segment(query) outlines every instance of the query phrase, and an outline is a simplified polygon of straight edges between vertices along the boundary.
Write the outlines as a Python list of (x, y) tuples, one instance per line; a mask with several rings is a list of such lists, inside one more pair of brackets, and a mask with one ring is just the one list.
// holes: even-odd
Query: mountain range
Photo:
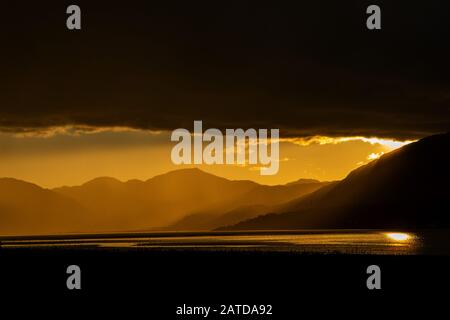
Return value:
[(333, 228), (423, 228), (450, 227), (450, 167), (450, 134), (443, 134), (425, 138), (389, 153), (353, 171), (342, 181), (330, 182), (302, 179), (285, 185), (269, 186), (249, 181), (233, 181), (210, 174), (197, 169), (181, 169), (157, 176), (145, 181), (135, 180), (124, 182), (108, 177), (100, 177), (78, 186), (44, 189), (34, 184), (10, 178), (0, 178), (0, 235), (25, 235), (40, 234), (148, 231), (231, 230)]
[(270, 210), (270, 206), (292, 200), (319, 189), (328, 183), (311, 180), (299, 180), (289, 185), (271, 186), (261, 185), (251, 181), (234, 181), (212, 175), (197, 169), (181, 169), (157, 176), (146, 181), (134, 180), (124, 182), (108, 177), (100, 177), (78, 186), (56, 188), (52, 190), (42, 188), (34, 184), (9, 178), (0, 179), (0, 234), (5, 235), (28, 234), (52, 234), (57, 233), (151, 231), (158, 230), (202, 230), (215, 228), (236, 223)]

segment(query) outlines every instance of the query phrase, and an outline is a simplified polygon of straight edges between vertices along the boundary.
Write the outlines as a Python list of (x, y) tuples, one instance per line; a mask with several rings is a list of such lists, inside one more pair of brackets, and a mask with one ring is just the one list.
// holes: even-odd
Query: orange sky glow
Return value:
[[(171, 162), (170, 153), (175, 143), (170, 141), (170, 132), (156, 132), (118, 128), (59, 127), (38, 131), (16, 133), (0, 133), (0, 177), (11, 177), (35, 183), (41, 186), (49, 188), (65, 185), (78, 185), (100, 176), (110, 176), (125, 181), (132, 179), (144, 180), (168, 171), (195, 166), (175, 165)], [(280, 168), (278, 174), (271, 176), (261, 176), (256, 165), (196, 165), (207, 172), (230, 179), (246, 179), (269, 185), (284, 184), (302, 178), (310, 178), (326, 181), (343, 179), (351, 170), (412, 141), (399, 141), (370, 137), (329, 137), (317, 136), (306, 138), (280, 138)]]

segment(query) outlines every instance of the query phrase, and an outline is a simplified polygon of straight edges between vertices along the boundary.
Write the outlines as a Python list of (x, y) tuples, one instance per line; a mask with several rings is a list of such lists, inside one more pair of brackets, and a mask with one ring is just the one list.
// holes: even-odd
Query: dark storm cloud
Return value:
[[(450, 7), (447, 1), (323, 1), (168, 1), (105, 1), (76, 1), (82, 10), (82, 31), (71, 32), (65, 28), (65, 7), (72, 3), (60, 1), (41, 1), (30, 4), (10, 2), (2, 7), (1, 32), (0, 126), (6, 131), (26, 131), (33, 128), (70, 124), (101, 126), (125, 126), (154, 129), (192, 128), (193, 120), (200, 119), (209, 127), (280, 127), (283, 135), (357, 135), (412, 138), (450, 130), (450, 65), (449, 61)], [(382, 9), (382, 31), (368, 31), (365, 26), (366, 6), (377, 3)]]

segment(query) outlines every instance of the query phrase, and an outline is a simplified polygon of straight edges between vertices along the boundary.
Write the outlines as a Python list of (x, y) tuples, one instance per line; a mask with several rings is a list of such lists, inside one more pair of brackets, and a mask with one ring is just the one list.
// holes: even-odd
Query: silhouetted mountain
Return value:
[(315, 179), (300, 179), (295, 181), (294, 181), (286, 184), (286, 186), (294, 185), (299, 184), (306, 184), (317, 183), (321, 182)]
[(331, 184), (311, 194), (281, 206), (271, 212), (277, 212), (239, 223), (225, 229), (285, 229), (308, 228), (411, 228), (450, 227), (450, 134), (443, 134), (425, 138), (389, 153), (374, 161), (353, 171), (341, 182)]
[(0, 178), (0, 235), (29, 234), (40, 234), (59, 233), (78, 232), (86, 228), (86, 221), (89, 221), (90, 215), (87, 210), (74, 200), (49, 190), (45, 189), (33, 184), (10, 178)]

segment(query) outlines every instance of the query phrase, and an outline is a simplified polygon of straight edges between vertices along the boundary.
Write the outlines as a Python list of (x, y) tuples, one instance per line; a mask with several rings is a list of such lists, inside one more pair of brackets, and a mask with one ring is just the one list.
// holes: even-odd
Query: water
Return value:
[(379, 254), (402, 255), (429, 254), (450, 254), (450, 234), (447, 230), (420, 232), (403, 232), (388, 230), (381, 231), (377, 230), (324, 230), (322, 231), (285, 231), (263, 232), (198, 232), (111, 234), (28, 237), (5, 237), (1, 239), (2, 248), (39, 248), (37, 247), (92, 249), (110, 248), (154, 250), (194, 250), (221, 251), (226, 250), (271, 251), (302, 253), (341, 254)]

